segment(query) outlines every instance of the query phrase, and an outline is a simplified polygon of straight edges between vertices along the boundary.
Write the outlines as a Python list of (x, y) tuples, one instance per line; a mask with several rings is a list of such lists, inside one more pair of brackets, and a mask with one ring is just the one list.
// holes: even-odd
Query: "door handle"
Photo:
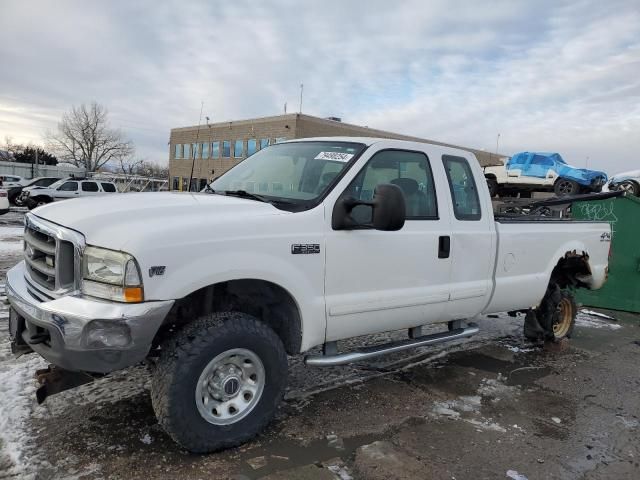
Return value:
[(438, 251), (438, 258), (449, 258), (450, 252), (450, 236), (440, 236), (439, 238)]

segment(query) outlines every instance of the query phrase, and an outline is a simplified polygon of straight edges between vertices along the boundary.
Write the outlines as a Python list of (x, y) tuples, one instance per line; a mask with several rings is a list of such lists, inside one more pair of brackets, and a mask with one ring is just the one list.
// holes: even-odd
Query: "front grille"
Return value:
[(38, 300), (50, 299), (72, 289), (74, 285), (75, 259), (75, 251), (73, 243), (60, 237), (55, 231), (48, 231), (44, 224), (27, 221), (24, 234), (24, 255), (27, 273), (26, 279), (29, 290)]

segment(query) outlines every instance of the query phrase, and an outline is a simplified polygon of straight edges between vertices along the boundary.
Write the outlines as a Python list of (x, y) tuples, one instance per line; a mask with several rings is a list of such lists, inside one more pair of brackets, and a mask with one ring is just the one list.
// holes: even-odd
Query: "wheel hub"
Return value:
[(217, 400), (227, 400), (236, 396), (240, 388), (242, 381), (242, 371), (233, 364), (226, 364), (215, 370), (209, 378), (207, 384), (207, 388), (210, 395)]
[(228, 424), (237, 422), (249, 413), (258, 402), (263, 392), (265, 381), (265, 371), (262, 362), (258, 356), (250, 350), (242, 349), (233, 349), (222, 353), (214, 358), (204, 369), (201, 374), (196, 387), (196, 405), (201, 416), (211, 424)]

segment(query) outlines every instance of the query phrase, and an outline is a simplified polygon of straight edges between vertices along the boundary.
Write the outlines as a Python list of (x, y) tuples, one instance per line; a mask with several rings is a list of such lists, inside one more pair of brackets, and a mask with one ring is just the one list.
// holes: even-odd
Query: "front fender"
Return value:
[(291, 259), (291, 253), (286, 251), (286, 256), (260, 252), (232, 251), (217, 252), (169, 267), (161, 281), (156, 278), (148, 288), (145, 282), (145, 296), (150, 300), (167, 299), (176, 300), (185, 297), (195, 291), (210, 285), (233, 280), (250, 279), (267, 281), (281, 287), (290, 294), (298, 306), (301, 319), (302, 341), (301, 349), (304, 350), (324, 342), (325, 336), (324, 273), (324, 255), (295, 255), (304, 259)]

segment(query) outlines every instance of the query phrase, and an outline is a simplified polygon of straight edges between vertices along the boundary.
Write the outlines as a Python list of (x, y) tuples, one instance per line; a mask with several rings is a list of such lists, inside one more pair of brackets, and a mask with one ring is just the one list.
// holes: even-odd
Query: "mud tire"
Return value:
[[(272, 329), (252, 316), (237, 312), (218, 312), (203, 316), (188, 324), (179, 332), (162, 345), (161, 354), (153, 375), (151, 387), (151, 397), (153, 409), (160, 424), (173, 440), (192, 453), (206, 453), (239, 445), (254, 437), (272, 420), (283, 397), (287, 379), (287, 357), (282, 341)], [(251, 350), (260, 358), (265, 370), (265, 383), (260, 399), (248, 415), (234, 423), (223, 425), (209, 423), (199, 412), (195, 399), (196, 383), (209, 362), (221, 353), (238, 348)]]

